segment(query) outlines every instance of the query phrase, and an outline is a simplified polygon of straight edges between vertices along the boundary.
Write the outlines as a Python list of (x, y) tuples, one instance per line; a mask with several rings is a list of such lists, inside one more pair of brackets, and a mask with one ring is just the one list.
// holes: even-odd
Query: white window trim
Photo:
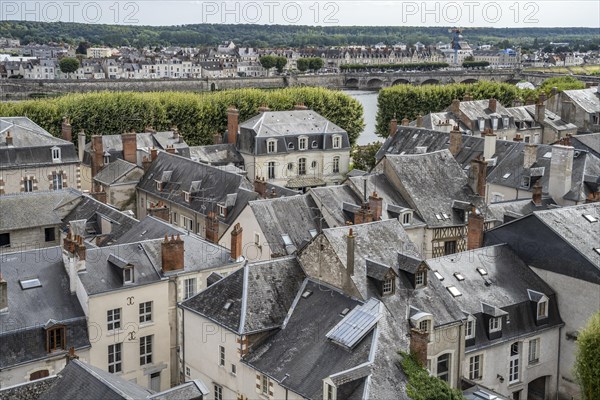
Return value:
[[(117, 308), (113, 309), (107, 310), (107, 331), (112, 332), (112, 331), (121, 329), (121, 325), (122, 309), (120, 308)], [(112, 319), (113, 320), (109, 320), (109, 313), (111, 313)], [(115, 318), (116, 311), (118, 314), (118, 318)]]
[(196, 278), (189, 278), (184, 280), (184, 291), (183, 296), (184, 294), (184, 300), (186, 300), (192, 297), (196, 294), (197, 285), (196, 280)]
[[(509, 359), (509, 370), (508, 379), (510, 384), (518, 383), (520, 380), (521, 370), (520, 355), (522, 346), (518, 343), (518, 351), (516, 355), (511, 355)], [(512, 346), (516, 343), (511, 343), (510, 348), (511, 353), (512, 351)], [(516, 369), (516, 373), (515, 375), (515, 371)]]
[(388, 279), (383, 282), (382, 291), (383, 295), (387, 295), (393, 293), (394, 289), (394, 279), (392, 278), (393, 279)]
[(61, 149), (58, 147), (53, 147), (51, 148), (52, 156), (52, 160), (55, 161), (60, 161), (61, 159)]
[(219, 216), (224, 217), (225, 217), (226, 209), (226, 207), (225, 206), (221, 204), (217, 204), (218, 212)]
[(218, 365), (221, 367), (225, 367), (226, 362), (225, 357), (225, 347), (220, 345), (219, 346), (219, 352)]
[(140, 365), (147, 365), (153, 363), (152, 355), (153, 351), (153, 335), (148, 335), (140, 337)]
[[(153, 301), (147, 301), (149, 302), (144, 302), (140, 303), (139, 308), (139, 320), (140, 324), (147, 324), (153, 322), (152, 314), (153, 308)], [(149, 310), (148, 307), (148, 303), (149, 305)]]
[(491, 317), (489, 321), (489, 333), (498, 332), (502, 330), (502, 318), (500, 317)]
[[(540, 355), (540, 345), (541, 341), (540, 338), (537, 338), (529, 340), (528, 358), (528, 362), (530, 365), (539, 363)], [(532, 349), (534, 349), (533, 354), (532, 353)]]
[(417, 271), (415, 275), (415, 285), (416, 287), (420, 287), (425, 286), (426, 282), (426, 271), (420, 270), (422, 271)]
[(128, 267), (123, 269), (123, 280), (124, 284), (129, 284), (134, 283), (135, 279), (134, 274), (134, 267), (132, 266)]
[[(122, 361), (123, 359), (122, 354), (123, 348), (122, 343), (115, 343), (108, 346), (108, 368), (107, 368), (109, 372), (114, 373), (120, 372), (123, 370), (122, 365)], [(110, 363), (111, 349), (112, 348), (113, 361)], [(113, 371), (110, 371), (111, 367), (113, 368)], [(117, 354), (119, 358), (117, 361)]]
[[(271, 139), (267, 140), (267, 154), (277, 153), (277, 141), (274, 139)], [(269, 148), (272, 143), (273, 145), (273, 151), (270, 151)]]
[[(476, 320), (473, 316), (469, 316), (467, 319), (467, 323), (465, 327), (465, 339), (470, 339), (475, 338), (476, 334)], [(468, 334), (468, 324), (471, 323), (471, 334)]]
[[(536, 319), (539, 320), (543, 319), (548, 318), (548, 307), (549, 303), (548, 299), (544, 297), (537, 303), (536, 312)], [(540, 315), (540, 308), (543, 303), (544, 305), (544, 313)]]
[(308, 150), (308, 137), (306, 136), (300, 136), (298, 139), (298, 150), (303, 151)]
[[(341, 149), (342, 147), (342, 136), (340, 135), (333, 135), (332, 138), (332, 148), (335, 149)], [(337, 141), (337, 146), (336, 144)]]
[[(469, 357), (468, 368), (468, 376), (470, 380), (481, 380), (483, 376), (483, 354), (477, 354)], [(474, 362), (474, 361), (476, 357), (478, 362), (477, 369), (473, 368), (475, 363)], [(477, 377), (473, 377), (475, 376), (474, 372), (476, 371), (478, 372)]]

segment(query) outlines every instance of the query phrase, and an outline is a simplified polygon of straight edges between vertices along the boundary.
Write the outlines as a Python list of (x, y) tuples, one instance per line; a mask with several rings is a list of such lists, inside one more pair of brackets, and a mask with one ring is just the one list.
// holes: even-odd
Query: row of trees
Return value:
[(258, 58), (260, 63), (263, 68), (267, 69), (267, 73), (271, 69), (275, 67), (279, 73), (283, 72), (284, 67), (286, 66), (288, 61), (286, 57), (279, 56), (266, 55)]
[(212, 143), (214, 134), (225, 132), (227, 118), (226, 109), (233, 104), (239, 109), (241, 122), (257, 114), (258, 107), (265, 105), (274, 110), (291, 110), (295, 104), (302, 103), (330, 120), (347, 131), (353, 144), (364, 127), (362, 107), (358, 101), (339, 91), (333, 91), (322, 88), (303, 87), (274, 90), (244, 89), (207, 93), (158, 92), (152, 93), (114, 92), (104, 92), (80, 94), (71, 94), (52, 99), (0, 103), (0, 116), (27, 116), (54, 135), (59, 136), (62, 118), (68, 115), (75, 130), (84, 129), (87, 135), (98, 134), (118, 134), (130, 130), (143, 131), (145, 127), (152, 126), (158, 130), (167, 130), (175, 124), (189, 145), (204, 145)]
[(378, 98), (378, 107), (376, 133), (382, 137), (387, 137), (389, 133), (389, 121), (395, 117), (399, 120), (405, 118), (412, 120), (416, 118), (418, 114), (424, 115), (430, 112), (440, 111), (449, 107), (453, 99), (462, 99), (468, 91), (474, 100), (494, 98), (504, 105), (509, 106), (517, 99), (524, 101), (537, 99), (540, 93), (549, 94), (554, 86), (560, 91), (571, 89), (581, 89), (585, 87), (583, 83), (572, 77), (558, 77), (546, 80), (542, 86), (536, 90), (526, 89), (520, 89), (513, 84), (484, 81), (473, 84), (458, 84), (417, 86), (409, 85), (398, 85), (380, 90)]
[(486, 61), (469, 61), (465, 60), (462, 65), (464, 68), (471, 69), (479, 69), (484, 68), (490, 65), (490, 63)]
[(447, 68), (450, 64), (443, 62), (423, 62), (419, 63), (410, 63), (388, 64), (371, 65), (353, 64), (344, 64), (340, 66), (341, 71), (358, 70), (385, 70), (389, 69), (398, 70), (412, 70), (427, 71), (438, 70), (443, 68)]

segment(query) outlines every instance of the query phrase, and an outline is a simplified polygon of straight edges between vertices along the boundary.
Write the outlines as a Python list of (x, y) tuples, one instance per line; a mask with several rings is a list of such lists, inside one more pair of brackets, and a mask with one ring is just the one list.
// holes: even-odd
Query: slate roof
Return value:
[(114, 244), (121, 244), (132, 243), (152, 239), (164, 238), (165, 234), (169, 236), (178, 234), (183, 235), (187, 234), (186, 230), (174, 226), (159, 218), (151, 216), (147, 216), (139, 222), (133, 225), (130, 229), (123, 233), (115, 240)]
[[(476, 200), (468, 184), (468, 178), (447, 149), (431, 153), (401, 156), (397, 155), (386, 155), (384, 160), (394, 172), (402, 186), (402, 193), (405, 193), (405, 199), (427, 225), (431, 228), (464, 225), (464, 219), (452, 207), (453, 201), (460, 201), (471, 203)], [(449, 215), (448, 219), (443, 217), (443, 214)], [(440, 220), (436, 215), (442, 216)]]
[(217, 145), (197, 146), (189, 147), (190, 153), (190, 157), (192, 160), (201, 162), (206, 164), (218, 166), (231, 164), (236, 165), (244, 165), (244, 160), (234, 144), (215, 144)]
[[(51, 319), (66, 326), (66, 346), (80, 349), (89, 347), (86, 318), (77, 298), (69, 289), (69, 280), (63, 265), (61, 247), (52, 247), (42, 249), (13, 253), (4, 253), (0, 255), (1, 276), (7, 281), (8, 301), (8, 311), (0, 314), (0, 343), (0, 365), (2, 369), (45, 358), (49, 356), (46, 350), (46, 337), (44, 327)], [(23, 290), (20, 281), (34, 278), (39, 279), (41, 286)]]
[[(497, 245), (427, 260), (430, 269), (441, 274), (445, 279), (440, 283), (446, 287), (453, 286), (462, 294), (454, 298), (462, 311), (477, 317), (485, 311), (486, 305), (502, 311), (500, 315), (508, 312), (510, 323), (502, 323), (502, 339), (488, 339), (485, 333), (486, 327), (481, 319), (477, 320), (475, 344), (468, 347), (480, 348), (499, 340), (521, 337), (536, 331), (562, 325), (554, 290), (537, 275), (506, 245)], [(534, 290), (543, 293), (550, 298), (548, 322), (542, 325), (536, 325), (536, 317), (530, 304), (528, 290)], [(464, 276), (465, 280), (458, 280), (453, 274), (458, 271)], [(482, 276), (476, 268), (482, 268), (488, 273)], [(449, 291), (446, 296), (451, 298)]]
[[(249, 205), (263, 233), (271, 251), (272, 255), (282, 256), (291, 254), (305, 246), (313, 237), (310, 230), (317, 232), (321, 229), (327, 227), (327, 222), (321, 221), (322, 215), (311, 197), (307, 195), (300, 195), (271, 199), (251, 201)], [(281, 235), (288, 235), (292, 245), (286, 245)]]
[[(79, 162), (78, 156), (72, 143), (53, 136), (42, 128), (26, 117), (0, 117), (0, 169), (7, 169), (57, 165), (71, 164)], [(53, 161), (51, 148), (59, 147), (61, 156), (60, 161)], [(13, 139), (13, 144), (7, 147), (6, 140), (6, 136), (9, 131)]]
[(600, 133), (592, 133), (590, 134), (585, 134), (575, 135), (571, 137), (571, 145), (577, 149), (587, 151), (593, 154), (597, 157), (600, 157)]
[(566, 90), (562, 92), (564, 96), (568, 97), (572, 101), (582, 108), (585, 112), (590, 113), (596, 113), (600, 112), (600, 97), (598, 94), (598, 86), (590, 88), (577, 90)]
[(1, 211), (0, 226), (0, 232), (45, 226), (60, 225), (65, 214), (77, 203), (78, 199), (83, 195), (72, 188), (59, 191), (50, 191), (46, 192), (38, 191), (28, 193), (6, 194), (0, 196), (0, 207)]
[(270, 261), (248, 264), (207, 288), (194, 297), (182, 303), (181, 307), (211, 320), (229, 330), (239, 334), (244, 334), (269, 330), (280, 327), (284, 320), (300, 286), (305, 276), (296, 258), (292, 257), (286, 257)]
[(343, 210), (343, 203), (354, 204), (352, 205), (360, 206), (362, 200), (348, 185), (339, 185), (337, 186), (330, 186), (314, 188), (311, 188), (308, 193), (319, 207), (329, 227), (344, 226), (349, 219), (349, 217)]
[[(213, 210), (217, 211), (217, 203), (225, 203), (228, 195), (237, 194), (234, 204), (228, 209), (227, 214), (223, 222), (229, 224), (237, 217), (248, 201), (257, 199), (258, 195), (253, 191), (250, 183), (241, 175), (220, 170), (214, 167), (164, 152), (160, 152), (140, 181), (137, 188), (165, 201), (175, 203), (182, 207), (204, 215)], [(200, 181), (200, 191), (193, 196), (191, 202), (186, 202), (182, 191), (190, 191), (191, 184), (196, 181)], [(170, 176), (162, 191), (157, 190), (157, 181), (162, 179), (165, 172), (170, 172)]]
[[(560, 116), (549, 110), (545, 108), (544, 120), (538, 123), (542, 122), (558, 132), (566, 130), (577, 130), (577, 126), (571, 123), (563, 121)], [(522, 106), (528, 113), (534, 116), (535, 114), (536, 105), (529, 105), (525, 106)]]
[[(362, 303), (334, 289), (308, 279), (300, 291), (284, 327), (248, 354), (243, 361), (276, 381), (282, 386), (308, 399), (321, 399), (323, 395), (323, 380), (329, 376), (369, 362), (376, 336), (374, 331), (369, 332), (351, 351), (327, 339), (325, 334), (343, 319), (339, 314), (346, 308), (353, 309)], [(313, 293), (306, 298), (299, 296), (307, 290)]]
[[(139, 171), (136, 175), (141, 178), (143, 174), (143, 170), (136, 165), (121, 159), (118, 159), (110, 163), (100, 170), (94, 178), (94, 180), (104, 185), (108, 186), (116, 182), (135, 169)], [(130, 179), (128, 182), (136, 182), (140, 179)]]
[(535, 205), (531, 199), (515, 200), (492, 203), (487, 206), (488, 212), (492, 215), (495, 220), (504, 223), (530, 214), (534, 211), (538, 211), (552, 208), (553, 207), (557, 207), (556, 203), (550, 198), (543, 198), (540, 206)]
[(87, 398), (93, 398), (111, 400), (137, 400), (147, 398), (152, 392), (122, 378), (118, 375), (109, 373), (91, 365), (75, 359), (68, 363), (62, 371), (58, 373), (59, 379), (55, 380), (51, 387), (44, 393), (40, 396), (39, 400), (51, 400), (59, 398), (65, 400), (77, 400)]
[(505, 107), (497, 100), (496, 107), (496, 111), (494, 112), (488, 108), (489, 104), (489, 100), (484, 100), (460, 101), (460, 111), (468, 118), (475, 121), (479, 118), (484, 118), (489, 119), (493, 115), (509, 115), (509, 114)]
[(210, 392), (206, 386), (199, 380), (194, 380), (189, 382), (183, 383), (170, 389), (149, 396), (148, 399), (155, 400), (181, 400), (198, 399), (203, 396), (207, 396)]

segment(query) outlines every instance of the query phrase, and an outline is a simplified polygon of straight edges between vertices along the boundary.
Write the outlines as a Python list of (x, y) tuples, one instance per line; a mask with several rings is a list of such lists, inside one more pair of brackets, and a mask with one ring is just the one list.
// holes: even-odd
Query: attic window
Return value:
[(54, 147), (51, 149), (52, 153), (52, 160), (55, 161), (60, 161), (61, 157), (61, 152), (60, 148), (56, 147)]
[(595, 217), (589, 214), (583, 214), (583, 216), (588, 222), (593, 223), (598, 221), (599, 220)]
[(477, 267), (477, 271), (478, 271), (480, 275), (484, 276), (488, 274), (488, 272), (483, 268), (479, 267), (478, 269)]
[(288, 143), (288, 150), (294, 150), (295, 147), (293, 142), (289, 142), (291, 143)]
[(342, 316), (343, 316), (347, 315), (350, 310), (349, 308), (344, 308), (340, 314)]
[(134, 281), (134, 275), (133, 266), (129, 266), (131, 267), (124, 268), (123, 271), (123, 282), (124, 284), (133, 283)]
[(453, 297), (457, 297), (462, 295), (460, 291), (454, 286), (448, 286), (447, 289)]
[(537, 303), (537, 318), (538, 320), (547, 318), (548, 316), (548, 300), (544, 299)]
[(46, 340), (47, 352), (50, 353), (57, 350), (64, 350), (66, 346), (66, 342), (65, 327), (64, 325), (56, 325), (47, 329), (46, 334)]
[(228, 300), (223, 307), (224, 310), (228, 311), (232, 305), (234, 303), (230, 300)]
[(334, 135), (332, 141), (333, 139), (333, 147), (334, 149), (338, 149), (342, 147), (341, 144), (341, 136), (337, 135)]
[(394, 291), (394, 280), (393, 278), (391, 279), (387, 279), (383, 282), (382, 291), (383, 295), (388, 295), (393, 293)]
[(600, 248), (594, 248), (594, 251), (598, 254), (600, 255)]
[(434, 274), (438, 280), (443, 281), (444, 279), (444, 278), (438, 271), (434, 271)]
[(443, 220), (442, 216), (438, 214), (435, 214), (436, 219), (440, 221)]
[(217, 205), (219, 216), (224, 217), (226, 216), (226, 211), (227, 209), (223, 204), (219, 204)]
[(450, 218), (450, 216), (448, 214), (444, 213), (442, 213), (442, 217), (443, 215), (444, 219), (449, 220)]
[(521, 187), (525, 188), (529, 188), (530, 186), (530, 177), (526, 176), (523, 176), (522, 179), (521, 183)]
[(42, 287), (41, 283), (38, 278), (33, 278), (29, 279), (21, 280), (19, 282), (21, 286), (22, 290), (33, 289), (31, 288)]
[(282, 234), (281, 236), (283, 240), (285, 246), (289, 246), (293, 245), (293, 244), (289, 235), (287, 234)]
[(308, 290), (307, 290), (303, 292), (301, 296), (305, 299), (311, 296), (312, 295), (312, 291)]
[(465, 280), (464, 276), (460, 273), (459, 272), (455, 272), (454, 274), (455, 278), (459, 281), (463, 281)]
[(314, 149), (315, 149), (319, 146), (318, 145), (317, 141), (312, 141), (311, 147)]
[(190, 202), (190, 193), (188, 192), (184, 192), (184, 198), (185, 202), (189, 202), (188, 203)]

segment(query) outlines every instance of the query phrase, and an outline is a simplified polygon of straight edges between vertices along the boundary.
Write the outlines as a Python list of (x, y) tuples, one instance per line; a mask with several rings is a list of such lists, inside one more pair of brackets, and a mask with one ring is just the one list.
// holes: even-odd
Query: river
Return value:
[(377, 102), (378, 92), (376, 91), (354, 90), (345, 90), (344, 92), (360, 102), (364, 110), (364, 117), (365, 127), (363, 131), (360, 135), (357, 141), (357, 145), (364, 145), (378, 141), (383, 142), (382, 138), (377, 136), (375, 132), (377, 110), (378, 110)]

